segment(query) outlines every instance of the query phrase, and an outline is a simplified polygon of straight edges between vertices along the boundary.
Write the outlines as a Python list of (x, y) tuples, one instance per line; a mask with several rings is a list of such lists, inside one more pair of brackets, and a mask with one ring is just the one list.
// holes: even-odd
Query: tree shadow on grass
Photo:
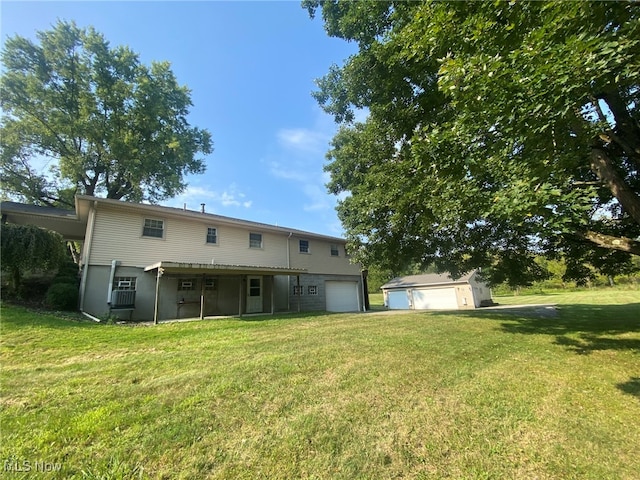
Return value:
[(640, 353), (640, 335), (636, 338), (630, 338), (624, 334), (633, 333), (640, 333), (640, 303), (621, 305), (597, 305), (569, 304), (558, 307), (558, 314), (551, 316), (526, 316), (520, 315), (502, 324), (503, 331), (510, 333), (548, 335), (557, 337), (555, 343), (579, 354), (586, 355), (596, 351), (611, 350), (625, 350)]
[(628, 394), (634, 396), (640, 400), (640, 377), (631, 377), (629, 381), (622, 383), (616, 384), (617, 388), (623, 392)]
[[(587, 355), (596, 351), (613, 350), (630, 351), (640, 354), (640, 303), (620, 305), (601, 305), (567, 304), (555, 307), (549, 306), (524, 306), (499, 310), (474, 310), (471, 316), (485, 317), (489, 315), (496, 320), (502, 321), (501, 327), (504, 332), (516, 334), (547, 335), (555, 337), (555, 344), (560, 345), (580, 355)], [(637, 333), (637, 337), (628, 337), (632, 333)]]

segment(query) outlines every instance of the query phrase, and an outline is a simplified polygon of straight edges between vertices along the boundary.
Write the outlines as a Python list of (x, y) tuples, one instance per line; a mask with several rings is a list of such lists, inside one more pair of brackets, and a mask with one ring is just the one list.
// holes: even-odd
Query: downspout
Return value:
[(80, 287), (80, 311), (84, 313), (84, 304), (89, 262), (92, 242), (94, 231), (96, 210), (97, 206), (97, 201), (94, 201), (89, 213), (88, 223), (83, 248), (82, 271), (82, 275)]
[(369, 309), (368, 294), (367, 278), (368, 270), (361, 270), (361, 280), (362, 302), (363, 300), (362, 307), (362, 311), (365, 312)]
[(113, 284), (115, 276), (115, 273), (117, 266), (121, 263), (117, 260), (112, 260), (111, 265), (110, 277), (109, 282), (108, 289), (107, 302), (110, 306), (111, 305), (111, 301), (113, 288)]

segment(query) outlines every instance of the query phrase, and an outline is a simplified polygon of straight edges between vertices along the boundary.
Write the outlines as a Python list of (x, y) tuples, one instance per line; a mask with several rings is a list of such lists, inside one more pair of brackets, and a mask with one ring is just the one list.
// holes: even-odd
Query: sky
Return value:
[(7, 38), (17, 35), (35, 40), (36, 31), (49, 30), (58, 20), (75, 21), (80, 28), (92, 26), (114, 46), (126, 45), (139, 55), (142, 63), (149, 65), (154, 61), (168, 61), (179, 83), (190, 87), (193, 106), (187, 119), (191, 125), (209, 130), (215, 150), (204, 158), (207, 168), (205, 175), (187, 176), (188, 186), (184, 194), (161, 203), (167, 206), (199, 210), (204, 202), (206, 212), (334, 236), (343, 236), (343, 231), (335, 211), (337, 199), (326, 191), (327, 175), (323, 170), (330, 141), (337, 129), (332, 117), (323, 112), (311, 94), (316, 90), (315, 80), (325, 75), (332, 64), (341, 65), (358, 48), (355, 44), (329, 37), (325, 32), (321, 18), (311, 19), (299, 1), (96, 2), (92, 1), (58, 2), (4, 1), (0, 2), (0, 35), (3, 46)]

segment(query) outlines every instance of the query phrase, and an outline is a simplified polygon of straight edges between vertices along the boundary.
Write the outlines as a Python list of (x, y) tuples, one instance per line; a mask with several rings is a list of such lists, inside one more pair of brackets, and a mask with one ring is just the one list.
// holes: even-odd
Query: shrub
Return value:
[(63, 310), (76, 310), (78, 301), (78, 286), (72, 283), (54, 283), (48, 290), (46, 296), (46, 303), (53, 308)]

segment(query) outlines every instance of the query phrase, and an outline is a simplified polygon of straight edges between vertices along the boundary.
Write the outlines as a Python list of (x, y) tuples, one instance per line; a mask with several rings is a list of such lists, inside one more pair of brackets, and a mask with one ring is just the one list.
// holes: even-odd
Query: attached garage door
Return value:
[(455, 288), (436, 288), (432, 289), (413, 289), (413, 303), (415, 309), (458, 309), (458, 306)]
[(410, 309), (408, 294), (406, 290), (389, 290), (388, 293), (388, 309)]
[(338, 281), (327, 281), (325, 285), (326, 289), (326, 307), (327, 311), (336, 312), (340, 312), (359, 311), (359, 304), (358, 283), (356, 282)]

